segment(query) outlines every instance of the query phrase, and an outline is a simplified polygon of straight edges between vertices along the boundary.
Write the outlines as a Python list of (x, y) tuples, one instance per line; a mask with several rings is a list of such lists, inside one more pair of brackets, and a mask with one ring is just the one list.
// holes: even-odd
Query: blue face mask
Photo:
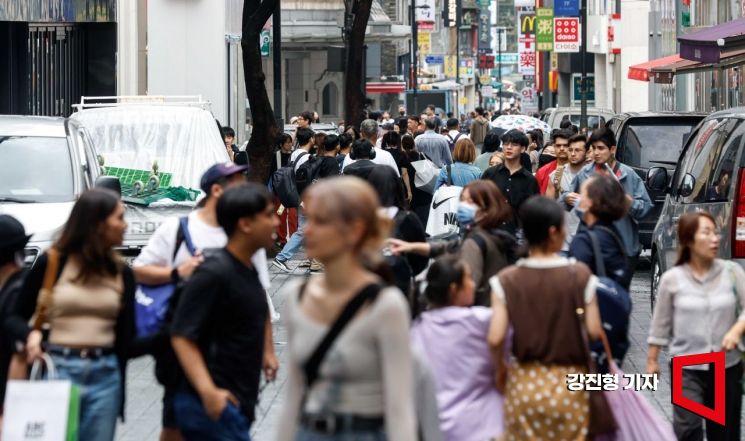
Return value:
[(456, 216), (458, 222), (461, 226), (466, 227), (473, 225), (476, 221), (475, 218), (478, 208), (478, 207), (470, 203), (466, 202), (459, 202), (457, 209)]

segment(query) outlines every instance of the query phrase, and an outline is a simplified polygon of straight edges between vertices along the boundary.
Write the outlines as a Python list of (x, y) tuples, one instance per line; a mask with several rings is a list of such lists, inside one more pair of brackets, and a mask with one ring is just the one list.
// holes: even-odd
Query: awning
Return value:
[(704, 63), (718, 63), (724, 56), (724, 51), (745, 47), (745, 17), (709, 27), (678, 37), (680, 43), (681, 57), (687, 59)]
[(674, 75), (679, 74), (707, 71), (715, 69), (723, 69), (738, 65), (745, 63), (745, 48), (722, 52), (720, 62), (718, 63), (703, 63), (680, 58), (678, 61), (663, 65), (657, 66), (651, 69), (651, 75), (656, 83), (670, 84)]
[(405, 92), (406, 86), (406, 82), (368, 82), (366, 85), (366, 93), (401, 93)]
[(641, 81), (649, 81), (651, 69), (657, 66), (673, 63), (681, 60), (681, 57), (677, 54), (656, 59), (643, 63), (635, 65), (629, 67), (628, 78)]

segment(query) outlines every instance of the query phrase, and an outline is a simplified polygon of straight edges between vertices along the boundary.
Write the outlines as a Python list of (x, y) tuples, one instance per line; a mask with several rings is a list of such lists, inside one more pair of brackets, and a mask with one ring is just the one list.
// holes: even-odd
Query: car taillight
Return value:
[(734, 201), (735, 205), (733, 208), (733, 224), (732, 228), (733, 234), (732, 258), (745, 258), (745, 168), (740, 168), (738, 175), (738, 191)]

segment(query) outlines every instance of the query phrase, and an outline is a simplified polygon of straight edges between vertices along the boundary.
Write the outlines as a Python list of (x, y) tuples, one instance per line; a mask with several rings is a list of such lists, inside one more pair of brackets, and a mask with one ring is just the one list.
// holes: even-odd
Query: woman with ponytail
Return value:
[(382, 258), (381, 250), (392, 221), (382, 212), (376, 193), (369, 184), (355, 177), (340, 177), (321, 181), (308, 188), (303, 197), (307, 220), (305, 226), (305, 247), (309, 258), (317, 259), (325, 266), (325, 272), (307, 279), (288, 299), (286, 312), (289, 350), (287, 396), (277, 439), (281, 441), (302, 440), (330, 441), (343, 439), (409, 441), (417, 439), (413, 391), (413, 369), (409, 338), (409, 314), (405, 298), (397, 288), (387, 286), (371, 268), (375, 268)]
[(478, 306), (468, 307), (474, 303), (475, 287), (468, 264), (454, 255), (447, 255), (436, 260), (430, 267), (427, 274), (427, 286), (424, 293), (429, 308), (416, 319), (412, 328), (411, 339), (413, 348), (421, 353), (425, 365), (429, 366), (435, 379), (440, 425), (445, 441), (472, 440), (486, 440), (501, 437), (503, 430), (503, 397), (497, 390), (497, 359), (502, 353), (490, 350), (488, 343), (488, 334), (492, 313), (488, 307)]

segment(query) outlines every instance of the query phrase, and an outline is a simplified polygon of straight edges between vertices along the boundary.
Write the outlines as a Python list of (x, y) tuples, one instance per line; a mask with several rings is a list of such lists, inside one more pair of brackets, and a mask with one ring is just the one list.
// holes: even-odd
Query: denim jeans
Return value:
[(119, 366), (115, 355), (110, 355), (98, 358), (82, 358), (75, 356), (52, 355), (58, 378), (69, 380), (79, 387), (80, 397), (80, 414), (78, 440), (88, 440), (105, 441), (114, 439), (117, 417), (119, 413), (122, 393), (121, 388)]
[(312, 431), (301, 427), (296, 436), (295, 441), (386, 441), (386, 436), (382, 431), (370, 432), (371, 431), (359, 432), (348, 432), (333, 434), (325, 434)]
[(298, 227), (296, 232), (292, 234), (280, 253), (275, 258), (281, 262), (285, 262), (291, 259), (295, 253), (296, 254), (304, 242), (304, 226), (306, 219), (303, 213), (302, 209), (298, 209)]
[(177, 427), (185, 441), (250, 441), (250, 424), (246, 417), (242, 414), (239, 408), (229, 402), (217, 421), (212, 420), (206, 413), (199, 397), (191, 393), (179, 392), (174, 396), (174, 407)]

